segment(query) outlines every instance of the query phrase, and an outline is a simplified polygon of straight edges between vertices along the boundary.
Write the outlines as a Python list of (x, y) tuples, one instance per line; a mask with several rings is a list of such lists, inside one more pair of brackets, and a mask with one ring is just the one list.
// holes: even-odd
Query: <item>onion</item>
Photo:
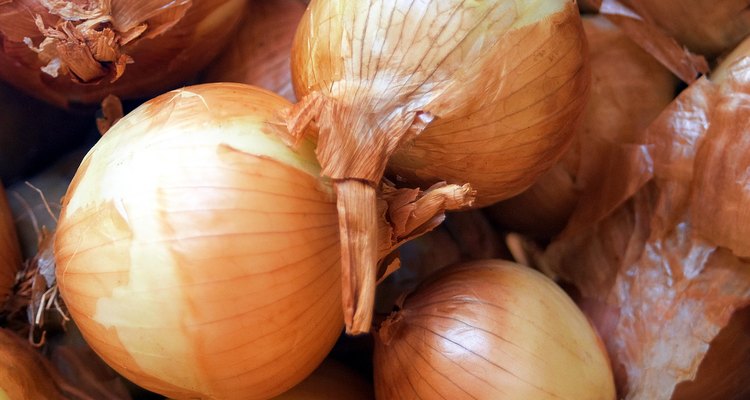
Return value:
[(287, 392), (274, 398), (273, 400), (366, 400), (373, 398), (372, 385), (359, 375), (340, 363), (327, 358), (309, 377)]
[(239, 30), (222, 55), (209, 66), (202, 79), (207, 82), (236, 82), (254, 85), (270, 90), (283, 96), (291, 101), (295, 101), (291, 80), (290, 53), (296, 27), (305, 10), (305, 4), (298, 0), (257, 0), (252, 3), (251, 12), (246, 13)]
[[(636, 187), (624, 187), (617, 190), (602, 190), (609, 182), (621, 183), (623, 174), (631, 172), (622, 168), (628, 159), (642, 157), (645, 129), (673, 99), (677, 83), (676, 78), (654, 58), (635, 44), (616, 26), (601, 16), (583, 18), (583, 24), (588, 40), (592, 74), (591, 99), (586, 108), (582, 124), (572, 145), (559, 164), (545, 174), (526, 192), (490, 208), (490, 213), (498, 223), (515, 231), (536, 236), (549, 238), (562, 231), (571, 215), (575, 213), (574, 219), (590, 223), (598, 220), (618, 206), (622, 198), (621, 191), (632, 194)], [(583, 204), (576, 208), (579, 198)]]
[(49, 363), (29, 345), (8, 330), (0, 328), (0, 399), (41, 399), (60, 400), (65, 399), (60, 386)]
[(376, 397), (383, 399), (420, 398), (531, 399), (615, 399), (615, 390), (608, 358), (594, 330), (582, 313), (560, 288), (537, 272), (510, 262), (495, 260), (484, 260), (445, 269), (406, 298), (401, 310), (391, 315), (375, 336), (376, 344), (374, 355)]
[(292, 76), (296, 94), (302, 99), (286, 116), (293, 139), (303, 136), (312, 121), (318, 135), (317, 155), (325, 176), (334, 179), (342, 231), (342, 269), (358, 268), (360, 280), (344, 290), (345, 318), (348, 333), (357, 333), (369, 330), (371, 314), (365, 280), (374, 280), (371, 270), (377, 256), (370, 226), (374, 226), (375, 189), (389, 161), (395, 180), (425, 187), (444, 180), (450, 183), (470, 182), (478, 194), (477, 207), (517, 194), (555, 163), (569, 142), (578, 116), (584, 107), (589, 80), (585, 54), (585, 42), (575, 2), (567, 0), (546, 1), (430, 2), (329, 1), (312, 1), (299, 25), (292, 50)]
[(0, 6), (0, 77), (30, 94), (60, 106), (69, 107), (78, 103), (95, 104), (111, 93), (125, 99), (155, 95), (188, 79), (215, 57), (237, 27), (246, 0), (91, 0), (84, 2), (70, 2), (58, 0), (21, 0), (5, 2)]
[(284, 98), (245, 85), (228, 83), (195, 86), (169, 92), (143, 104), (114, 125), (84, 159), (64, 199), (55, 244), (58, 285), (73, 318), (88, 343), (114, 369), (138, 385), (170, 397), (266, 399), (286, 391), (309, 375), (328, 353), (341, 332), (339, 242), (334, 194), (329, 184), (318, 178), (319, 168), (309, 142), (292, 152), (277, 136), (278, 125), (271, 122), (278, 111), (290, 105)]
[(5, 192), (3, 188), (2, 182), (0, 182), (0, 311), (1, 311), (10, 294), (16, 278), (16, 273), (20, 267), (22, 262), (20, 249), (15, 227), (13, 216), (8, 205)]

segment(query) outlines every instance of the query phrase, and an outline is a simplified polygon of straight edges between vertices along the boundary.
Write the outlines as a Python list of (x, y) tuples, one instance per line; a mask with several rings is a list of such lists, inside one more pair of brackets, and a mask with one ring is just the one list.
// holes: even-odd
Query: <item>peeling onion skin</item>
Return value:
[(20, 245), (17, 234), (12, 213), (7, 201), (6, 194), (1, 181), (0, 182), (0, 311), (7, 300), (15, 281), (17, 272), (21, 266), (22, 260)]
[(615, 389), (608, 358), (601, 342), (588, 320), (565, 293), (550, 280), (532, 269), (501, 260), (484, 260), (444, 269), (407, 297), (401, 310), (390, 317), (375, 336), (376, 342), (374, 357), (376, 399), (446, 398), (503, 399), (562, 399), (591, 400), (615, 399)]
[(338, 230), (335, 198), (329, 184), (318, 178), (319, 169), (310, 142), (293, 151), (278, 139), (274, 115), (290, 103), (279, 96), (247, 85), (224, 83), (200, 85), (169, 92), (144, 104), (117, 122), (85, 157), (65, 197), (55, 243), (58, 282), (62, 296), (88, 344), (114, 369), (140, 386), (173, 398), (234, 399), (268, 399), (289, 389), (310, 374), (331, 350), (342, 329)]
[[(239, 24), (247, 0), (90, 0), (82, 10), (70, 12), (77, 6), (59, 0), (19, 0), (0, 4), (0, 78), (33, 96), (64, 108), (94, 107), (110, 93), (124, 99), (143, 98), (153, 96), (182, 84), (208, 64), (231, 38)], [(85, 46), (74, 40), (61, 40), (50, 46), (47, 52), (37, 53), (24, 42), (25, 37), (30, 38), (33, 46), (38, 47), (46, 37), (61, 35), (55, 33), (43, 34), (35, 24), (34, 15), (39, 15), (45, 28), (63, 32), (62, 24), (67, 21), (79, 27), (101, 18), (110, 17), (111, 23), (103, 25), (115, 32), (114, 39), (119, 45), (100, 45), (102, 55), (91, 58), (84, 55), (97, 47), (90, 43), (100, 37), (98, 28), (77, 28), (88, 42)], [(46, 67), (55, 65), (53, 57), (64, 60), (55, 77), (41, 70)], [(68, 74), (65, 70), (66, 65), (75, 65)], [(138, 35), (133, 33), (145, 26), (146, 30)], [(70, 9), (57, 10), (67, 3)], [(105, 11), (111, 3), (110, 13)]]
[(291, 81), (290, 55), (292, 43), (297, 26), (306, 8), (305, 4), (299, 0), (253, 0), (236, 35), (219, 57), (210, 64), (203, 77), (204, 82), (236, 82), (254, 85), (274, 92), (293, 102), (296, 100)]

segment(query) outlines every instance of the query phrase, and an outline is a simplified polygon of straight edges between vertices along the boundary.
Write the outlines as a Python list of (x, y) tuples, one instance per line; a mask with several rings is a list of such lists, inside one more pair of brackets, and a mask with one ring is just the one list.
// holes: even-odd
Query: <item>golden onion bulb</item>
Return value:
[(615, 400), (615, 386), (607, 354), (593, 327), (569, 297), (553, 282), (532, 269), (501, 260), (483, 260), (443, 269), (407, 296), (400, 310), (390, 316), (375, 336), (374, 371), (376, 399), (522, 399)]
[(319, 169), (310, 142), (293, 151), (278, 138), (274, 115), (290, 103), (279, 96), (247, 85), (225, 83), (200, 85), (169, 92), (143, 104), (114, 125), (85, 157), (64, 199), (55, 242), (58, 288), (88, 344), (115, 370), (145, 388), (175, 398), (266, 399), (282, 393), (307, 377), (329, 352), (342, 330), (340, 255), (335, 197), (329, 184), (319, 178)]
[(246, 0), (92, 0), (85, 2), (73, 2), (34, 0), (4, 2), (0, 5), (0, 77), (32, 95), (63, 107), (69, 107), (80, 103), (89, 105), (98, 103), (111, 93), (123, 99), (152, 96), (174, 87), (189, 79), (215, 57), (231, 37), (239, 23)]
[(17, 272), (21, 266), (22, 260), (20, 246), (17, 235), (13, 216), (10, 209), (2, 183), (0, 181), (0, 311), (11, 293), (12, 288), (15, 283)]

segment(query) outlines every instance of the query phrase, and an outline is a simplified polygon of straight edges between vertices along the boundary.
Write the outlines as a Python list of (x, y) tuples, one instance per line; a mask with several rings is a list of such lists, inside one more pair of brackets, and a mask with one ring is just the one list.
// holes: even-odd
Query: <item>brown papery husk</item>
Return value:
[[(590, 223), (606, 216), (643, 183), (635, 180), (632, 185), (624, 186), (618, 191), (603, 191), (599, 189), (609, 180), (617, 181), (635, 172), (622, 169), (622, 165), (639, 165), (628, 160), (645, 158), (644, 135), (647, 127), (673, 99), (678, 81), (675, 76), (648, 53), (635, 44), (622, 30), (602, 16), (583, 17), (583, 25), (588, 39), (592, 74), (591, 97), (584, 113), (583, 121), (571, 147), (559, 163), (522, 194), (493, 206), (488, 209), (494, 220), (507, 229), (540, 238), (548, 239), (560, 232), (574, 213), (574, 219)], [(576, 207), (579, 200), (587, 206)]]
[(189, 79), (218, 54), (237, 28), (246, 0), (138, 0), (95, 0), (84, 4), (59, 1), (21, 0), (0, 3), (0, 77), (32, 95), (62, 107), (70, 107), (79, 104), (94, 105), (111, 93), (124, 99), (139, 98), (156, 95)]
[[(732, 124), (726, 124), (726, 104), (741, 104), (749, 88), (747, 59), (737, 54), (726, 61), (713, 81), (703, 77), (684, 91), (648, 128), (645, 142), (649, 157), (631, 161), (642, 165), (624, 165), (623, 169), (639, 172), (612, 181), (600, 190), (607, 191), (645, 181), (640, 190), (606, 218), (598, 222), (571, 226), (546, 250), (545, 258), (546, 266), (562, 279), (576, 286), (581, 295), (581, 305), (598, 327), (613, 360), (620, 391), (626, 399), (670, 399), (677, 384), (694, 378), (711, 342), (729, 321), (734, 311), (750, 303), (750, 270), (746, 261), (737, 256), (741, 246), (725, 247), (700, 218), (711, 203), (724, 201), (722, 197), (712, 197), (709, 202), (700, 200), (701, 192), (706, 190), (701, 175), (717, 171), (705, 166), (706, 155), (715, 150), (715, 139), (736, 135), (733, 124), (745, 124), (740, 118)], [(720, 213), (711, 216), (717, 224), (735, 224)], [(713, 184), (729, 193), (738, 190), (718, 179)], [(746, 369), (748, 364), (722, 366), (727, 369)], [(731, 211), (734, 199), (727, 195), (727, 205)], [(743, 186), (745, 181), (737, 180), (732, 185)], [(745, 169), (742, 165), (732, 164), (739, 169)]]
[(0, 180), (0, 309), (1, 311), (11, 293), (12, 288), (15, 283), (17, 271), (20, 269), (22, 260), (20, 247), (12, 213), (8, 204), (6, 193)]
[[(304, 135), (308, 124), (319, 128), (317, 154), (325, 175), (335, 180), (342, 226), (368, 227), (363, 218), (370, 215), (365, 209), (376, 207), (374, 192), (391, 156), (403, 149), (393, 160), (410, 161), (391, 163), (396, 181), (426, 188), (441, 181), (460, 185), (468, 181), (479, 195), (474, 206), (481, 206), (518, 193), (555, 162), (568, 143), (585, 101), (588, 83), (584, 41), (577, 10), (573, 1), (562, 0), (558, 5), (548, 2), (525, 15), (517, 15), (516, 2), (487, 2), (472, 8), (458, 3), (398, 3), (374, 4), (364, 1), (313, 1), (299, 24), (292, 52), (292, 76), (296, 94), (302, 99), (286, 116), (292, 142)], [(373, 229), (354, 234), (342, 232), (345, 269), (369, 270), (375, 261)], [(347, 332), (360, 333), (369, 329), (370, 313), (359, 288), (367, 284), (360, 282), (343, 297), (357, 299), (354, 305), (345, 303)], [(550, 15), (534, 15), (559, 5)]]
[(483, 260), (445, 268), (422, 284), (404, 300), (402, 307), (386, 320), (375, 335), (374, 368), (376, 398), (383, 399), (431, 398), (520, 399), (615, 399), (615, 390), (608, 358), (592, 326), (567, 295), (551, 281), (532, 269), (501, 260)]
[(239, 82), (258, 86), (272, 91), (292, 101), (296, 100), (292, 86), (290, 56), (293, 39), (298, 24), (307, 6), (301, 0), (253, 0), (245, 14), (239, 30), (219, 57), (211, 63), (202, 76), (203, 82)]

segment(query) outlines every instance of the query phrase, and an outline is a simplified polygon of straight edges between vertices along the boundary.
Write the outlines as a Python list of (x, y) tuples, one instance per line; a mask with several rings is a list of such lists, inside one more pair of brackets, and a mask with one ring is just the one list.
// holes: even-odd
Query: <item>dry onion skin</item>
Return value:
[(6, 194), (1, 181), (0, 182), (0, 311), (11, 293), (12, 288), (15, 283), (16, 273), (21, 266), (22, 259), (20, 247), (14, 222), (14, 219), (7, 201)]
[[(748, 199), (741, 194), (748, 184), (742, 173), (749, 165), (740, 154), (749, 150), (743, 136), (747, 129), (746, 111), (750, 89), (750, 44), (747, 40), (709, 77), (701, 78), (681, 93), (647, 129), (645, 141), (649, 157), (631, 160), (636, 166), (622, 166), (634, 174), (611, 182), (600, 190), (607, 191), (636, 182), (645, 182), (634, 195), (625, 198), (623, 204), (604, 219), (569, 233), (564, 232), (546, 251), (547, 268), (577, 287), (581, 294), (581, 304), (598, 327), (611, 355), (622, 396), (627, 399), (680, 399), (689, 392), (675, 390), (679, 383), (699, 378), (710, 380), (690, 385), (698, 388), (722, 384), (729, 371), (740, 376), (748, 373), (749, 364), (736, 357), (722, 355), (724, 374), (700, 374), (699, 369), (714, 339), (729, 322), (734, 312), (750, 304), (750, 265), (742, 255), (749, 244), (736, 236), (735, 229), (742, 229)], [(733, 381), (734, 388), (722, 387), (722, 393), (743, 393), (747, 382)]]
[(292, 50), (292, 79), (299, 102), (288, 114), (287, 121), (293, 140), (312, 132), (318, 135), (317, 156), (323, 168), (323, 175), (334, 179), (342, 231), (342, 268), (355, 270), (356, 281), (344, 289), (344, 313), (348, 333), (361, 333), (370, 329), (373, 271), (377, 253), (372, 239), (376, 202), (376, 187), (388, 164), (400, 182), (425, 188), (441, 180), (460, 185), (468, 181), (477, 192), (477, 207), (517, 194), (555, 163), (571, 139), (574, 126), (584, 106), (589, 80), (582, 27), (574, 0), (473, 2), (433, 1), (382, 2), (329, 0), (311, 2), (299, 25)]
[(169, 92), (143, 104), (114, 125), (85, 157), (65, 197), (55, 240), (58, 285), (71, 314), (87, 342), (114, 370), (143, 387), (173, 398), (268, 399), (289, 389), (310, 374), (329, 352), (342, 329), (338, 228), (334, 192), (321, 178), (310, 142), (293, 151), (279, 139), (274, 115), (291, 104), (280, 96), (247, 85), (226, 83), (200, 85)]
[[(582, 19), (588, 42), (592, 79), (590, 100), (585, 110), (583, 120), (571, 147), (560, 162), (545, 174), (530, 188), (520, 195), (491, 207), (489, 211), (495, 221), (512, 230), (537, 237), (550, 238), (561, 231), (575, 211), (574, 219), (589, 223), (599, 220), (616, 208), (623, 197), (622, 193), (600, 191), (607, 180), (616, 180), (630, 172), (622, 169), (622, 165), (631, 165), (627, 160), (646, 156), (643, 145), (646, 128), (668, 105), (674, 97), (677, 84), (677, 78), (653, 57), (634, 43), (615, 25), (602, 16), (589, 16)], [(633, 193), (640, 183), (620, 188), (629, 195)], [(575, 207), (580, 199), (587, 207)]]
[(111, 93), (125, 99), (151, 96), (171, 88), (190, 78), (216, 56), (235, 31), (245, 6), (245, 0), (93, 0), (72, 2), (57, 0), (15, 0), (0, 3), (0, 77), (30, 94), (62, 107), (69, 107), (79, 104), (94, 105)]
[(569, 297), (553, 282), (532, 269), (501, 260), (483, 260), (444, 269), (406, 298), (400, 310), (390, 316), (375, 336), (376, 341), (374, 357), (376, 399), (440, 398), (509, 399), (615, 399), (614, 382), (606, 353), (594, 329)]
[(236, 82), (254, 85), (277, 93), (291, 101), (296, 101), (291, 81), (290, 53), (296, 28), (307, 6), (301, 0), (254, 0), (249, 8), (237, 33), (219, 57), (213, 61), (203, 75), (203, 82)]
[(374, 398), (372, 384), (346, 366), (334, 360), (326, 359), (312, 374), (298, 385), (281, 395), (273, 398), (274, 400), (369, 400)]

